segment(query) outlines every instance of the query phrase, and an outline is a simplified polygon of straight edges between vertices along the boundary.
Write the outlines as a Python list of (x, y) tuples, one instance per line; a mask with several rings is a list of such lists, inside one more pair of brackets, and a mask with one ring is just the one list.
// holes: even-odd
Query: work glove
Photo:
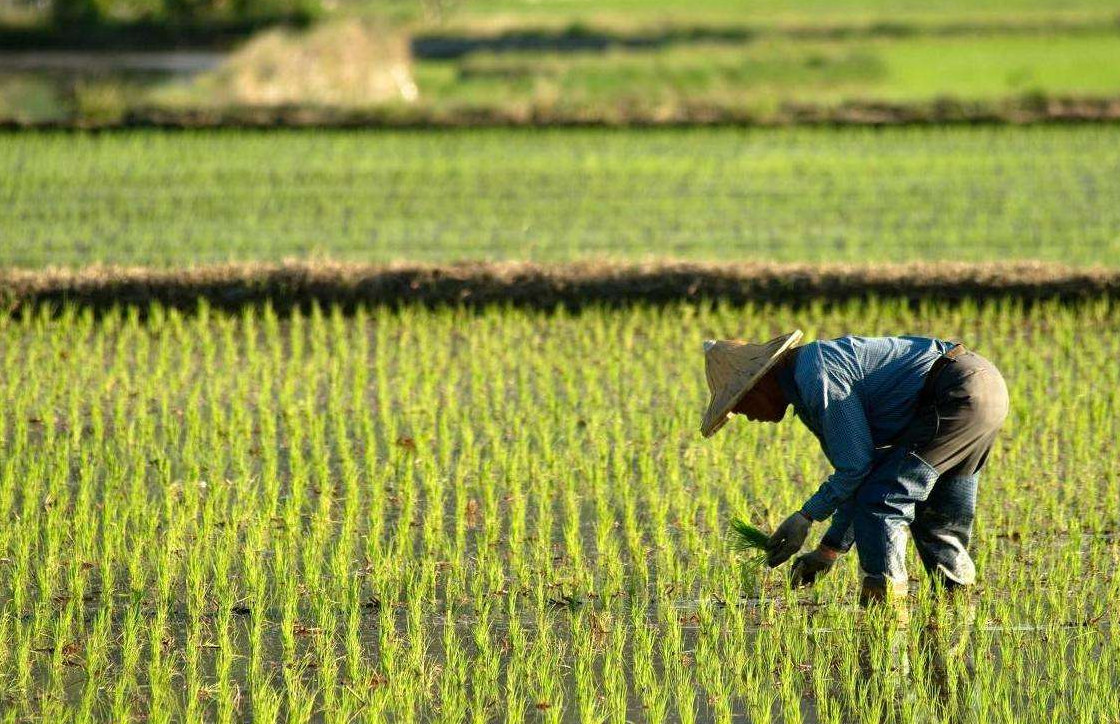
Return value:
[(791, 587), (798, 588), (814, 585), (817, 579), (827, 573), (834, 565), (836, 558), (828, 555), (819, 549), (815, 549), (794, 559), (790, 573)]
[(800, 550), (808, 534), (812, 520), (802, 512), (798, 511), (783, 521), (771, 536), (766, 544), (767, 558), (767, 564), (771, 567), (775, 567), (783, 563)]

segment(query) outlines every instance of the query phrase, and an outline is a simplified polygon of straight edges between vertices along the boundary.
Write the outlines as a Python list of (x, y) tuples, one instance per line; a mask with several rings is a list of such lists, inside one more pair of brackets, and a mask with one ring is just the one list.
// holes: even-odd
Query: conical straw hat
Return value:
[(803, 336), (799, 329), (788, 334), (780, 336), (763, 344), (757, 344), (734, 340), (708, 340), (704, 342), (707, 383), (711, 393), (711, 399), (702, 421), (701, 432), (704, 437), (710, 437), (727, 422), (731, 410), (739, 401), (773, 366), (781, 355)]

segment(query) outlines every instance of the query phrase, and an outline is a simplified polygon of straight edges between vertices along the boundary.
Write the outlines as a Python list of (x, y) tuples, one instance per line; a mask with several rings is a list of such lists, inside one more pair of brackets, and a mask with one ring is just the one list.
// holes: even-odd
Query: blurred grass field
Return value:
[[(650, 2), (436, 2), (432, 2), (347, 3), (325, 12), (314, 37), (294, 35), (268, 55), (248, 37), (221, 67), (197, 75), (74, 70), (64, 75), (6, 67), (0, 54), (0, 119), (18, 123), (128, 124), (130, 118), (190, 118), (191, 112), (283, 106), (305, 107), (329, 124), (343, 110), (376, 125), (393, 123), (463, 125), (593, 122), (614, 124), (683, 123), (723, 121), (798, 122), (790, 107), (816, 109), (820, 114), (850, 105), (894, 104), (917, 110), (938, 103), (974, 104), (973, 114), (1010, 119), (1009, 103), (1044, 108), (1049, 100), (1113, 102), (1110, 111), (1095, 110), (1091, 117), (1120, 118), (1120, 7), (1092, 0), (1056, 4), (1025, 0), (933, 3), (847, 1), (839, 3)], [(399, 64), (405, 91), (372, 97), (361, 84), (377, 73), (381, 54)], [(276, 78), (287, 57), (302, 51), (309, 54), (299, 68), (318, 55), (313, 93)], [(331, 21), (364, 17), (369, 24), (365, 56), (324, 57), (323, 47), (354, 46), (352, 25)], [(230, 95), (229, 89), (249, 81), (270, 86), (266, 94)], [(354, 74), (345, 63), (367, 67), (368, 73)]]
[(1068, 0), (1061, 2), (1045, 0), (938, 0), (931, 2), (916, 0), (794, 0), (653, 0), (465, 0), (460, 2), (428, 3), (429, 11), (449, 22), (466, 21), (496, 25), (504, 24), (615, 22), (625, 23), (646, 22), (666, 23), (707, 21), (781, 25), (816, 25), (893, 22), (918, 24), (941, 22), (999, 22), (1010, 23), (1051, 19), (1116, 20), (1120, 8), (1108, 0)]
[(379, 262), (389, 261), (642, 259), (672, 257), (699, 260), (876, 261), (1038, 259), (1076, 264), (1117, 265), (1120, 256), (1120, 127), (1078, 126), (863, 129), (489, 130), (402, 132), (223, 132), (13, 133), (0, 135), (0, 265), (34, 267), (102, 263), (171, 266), (234, 260), (273, 260), (290, 257)]
[(685, 43), (653, 49), (610, 48), (604, 51), (480, 52), (452, 60), (423, 60), (414, 65), (421, 106), (442, 114), (464, 109), (502, 108), (523, 112), (576, 118), (689, 117), (689, 109), (712, 108), (732, 110), (765, 119), (789, 103), (835, 106), (847, 102), (926, 102), (936, 99), (991, 103), (1027, 96), (1077, 96), (1110, 97), (1120, 93), (1120, 33), (1101, 32), (1078, 35), (911, 36), (829, 40), (766, 39), (743, 43)]
[[(1120, 99), (1120, 32), (1097, 31), (1075, 34), (1019, 34), (880, 36), (840, 39), (793, 39), (778, 36), (740, 42), (696, 41), (667, 43), (654, 48), (610, 45), (600, 49), (489, 51), (486, 47), (451, 58), (419, 58), (410, 65), (417, 98), (368, 101), (359, 90), (327, 85), (322, 91), (335, 108), (366, 115), (377, 122), (392, 123), (394, 118), (469, 126), (472, 118), (498, 117), (532, 123), (532, 119), (618, 123), (699, 120), (716, 117), (772, 122), (788, 117), (790, 105), (828, 110), (854, 104), (890, 103), (903, 108), (941, 102), (973, 104), (997, 117), (1008, 114), (1003, 104), (1016, 103), (1044, 107), (1049, 98)], [(30, 123), (75, 118), (96, 122), (124, 118), (132, 109), (143, 108), (175, 113), (200, 109), (217, 110), (234, 103), (226, 89), (237, 72), (214, 72), (191, 78), (169, 78), (155, 73), (82, 77), (60, 84), (56, 76), (0, 70), (0, 118)], [(322, 99), (307, 97), (307, 105), (318, 108)], [(298, 88), (283, 95), (298, 102)]]

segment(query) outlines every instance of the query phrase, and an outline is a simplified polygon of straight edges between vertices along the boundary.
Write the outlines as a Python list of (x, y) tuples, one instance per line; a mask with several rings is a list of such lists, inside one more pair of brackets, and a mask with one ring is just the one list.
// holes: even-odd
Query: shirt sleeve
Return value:
[(839, 505), (851, 498), (870, 471), (874, 456), (874, 446), (869, 425), (861, 399), (839, 375), (830, 375), (827, 366), (823, 364), (816, 368), (814, 394), (806, 396), (806, 405), (812, 408), (819, 425), (821, 439), (825, 453), (835, 470), (801, 508), (812, 520), (821, 521), (830, 517)]

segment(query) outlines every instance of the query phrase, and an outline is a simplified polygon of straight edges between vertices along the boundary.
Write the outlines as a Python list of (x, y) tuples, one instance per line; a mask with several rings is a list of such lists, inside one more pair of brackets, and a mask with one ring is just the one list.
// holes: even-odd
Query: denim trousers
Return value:
[(968, 551), (971, 537), (980, 472), (1008, 410), (1007, 386), (993, 364), (974, 352), (968, 352), (946, 365), (936, 380), (931, 401), (917, 410), (913, 420), (892, 445), (879, 449), (872, 470), (853, 496), (838, 508), (821, 543), (842, 551), (855, 544), (866, 587), (904, 586), (908, 578), (905, 563), (907, 529), (913, 539), (921, 562), (929, 574), (947, 586), (966, 586), (975, 582), (976, 570)]

